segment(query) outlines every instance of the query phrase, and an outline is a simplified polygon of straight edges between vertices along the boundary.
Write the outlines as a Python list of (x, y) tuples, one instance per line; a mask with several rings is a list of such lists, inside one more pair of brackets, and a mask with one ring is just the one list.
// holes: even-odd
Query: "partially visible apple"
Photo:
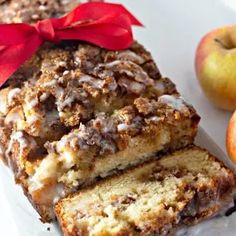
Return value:
[(226, 136), (226, 145), (228, 154), (231, 160), (235, 163), (236, 163), (236, 111), (235, 111), (232, 116), (229, 122), (227, 131)]
[(204, 36), (199, 45), (196, 52), (195, 63), (197, 77), (204, 92), (210, 101), (211, 101), (217, 106), (224, 109), (229, 110), (236, 110), (236, 25), (234, 26), (226, 26), (215, 30), (211, 32)]

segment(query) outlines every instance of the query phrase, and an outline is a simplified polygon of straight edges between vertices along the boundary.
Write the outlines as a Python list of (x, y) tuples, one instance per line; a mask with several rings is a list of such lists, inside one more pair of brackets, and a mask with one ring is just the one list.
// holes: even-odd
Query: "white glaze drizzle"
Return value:
[(41, 102), (44, 102), (49, 96), (49, 94), (45, 93), (44, 93), (39, 97), (41, 98), (39, 98)]
[(21, 91), (21, 89), (19, 88), (13, 88), (15, 89), (11, 89), (8, 94), (8, 103), (11, 104), (15, 97), (18, 96)]
[(91, 76), (87, 75), (82, 75), (79, 79), (79, 83), (85, 83), (83, 82), (88, 83), (93, 87), (96, 88), (100, 89), (98, 88), (101, 88), (104, 82), (105, 81), (99, 80)]
[(64, 101), (60, 102), (60, 106), (58, 108), (59, 111), (61, 111), (66, 107), (71, 107), (72, 104), (75, 100), (75, 96), (72, 95), (72, 96), (67, 97)]
[(57, 81), (54, 79), (51, 80), (43, 83), (44, 88), (45, 87), (49, 87), (53, 86), (57, 84)]
[(129, 50), (124, 50), (126, 51), (121, 51), (117, 56), (117, 58), (121, 60), (123, 59), (135, 62), (139, 64), (141, 64), (145, 62), (143, 58), (137, 54)]
[(166, 104), (174, 109), (178, 110), (182, 110), (182, 109), (186, 108), (186, 104), (185, 106), (184, 101), (181, 97), (176, 97), (172, 95), (163, 95), (158, 98), (159, 103), (160, 102)]
[(11, 134), (10, 141), (8, 147), (6, 151), (6, 155), (9, 156), (10, 153), (13, 149), (13, 145), (16, 140), (19, 144), (19, 157), (21, 158), (23, 153), (24, 147), (25, 149), (28, 145), (28, 144), (27, 140), (24, 137), (23, 132), (19, 131), (16, 131)]
[(124, 123), (120, 124), (117, 126), (117, 128), (118, 132), (127, 130), (128, 129), (132, 126), (130, 125), (128, 125)]

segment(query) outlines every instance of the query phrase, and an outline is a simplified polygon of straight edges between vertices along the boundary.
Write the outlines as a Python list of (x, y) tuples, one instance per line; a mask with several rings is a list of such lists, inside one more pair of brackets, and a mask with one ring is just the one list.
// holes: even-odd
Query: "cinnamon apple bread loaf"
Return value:
[[(59, 44), (53, 44), (47, 43), (4, 84), (0, 91), (0, 155), (4, 162), (13, 170), (17, 184), (21, 184), (26, 194), (41, 216), (43, 221), (50, 221), (54, 218), (53, 206), (59, 199), (97, 180), (129, 167), (149, 160), (157, 153), (182, 148), (192, 143), (196, 134), (199, 118), (194, 109), (181, 98), (174, 85), (169, 79), (162, 77), (150, 53), (145, 50), (139, 43), (134, 42), (132, 46), (126, 50), (120, 51), (110, 51), (82, 42), (67, 41)], [(25, 18), (24, 8), (35, 10), (41, 1), (24, 1), (20, 2), (11, 0), (0, 5), (1, 21), (20, 22), (25, 21), (34, 22), (35, 19)], [(44, 1), (43, 6), (48, 4), (51, 10), (41, 15), (37, 13), (40, 18), (54, 16), (55, 12), (63, 13), (67, 7), (66, 1), (49, 1)], [(12, 5), (17, 6), (10, 18), (5, 18), (4, 14), (13, 9)]]
[(96, 185), (82, 190), (78, 193), (61, 200), (56, 206), (56, 213), (65, 236), (97, 236), (132, 235), (158, 235), (162, 236), (167, 235), (172, 235), (176, 229), (184, 225), (190, 225), (198, 223), (202, 220), (213, 216), (233, 200), (233, 195), (236, 184), (236, 177), (233, 172), (226, 167), (205, 150), (192, 146), (173, 153), (164, 157), (159, 160), (155, 160), (124, 172), (123, 174), (103, 180)]

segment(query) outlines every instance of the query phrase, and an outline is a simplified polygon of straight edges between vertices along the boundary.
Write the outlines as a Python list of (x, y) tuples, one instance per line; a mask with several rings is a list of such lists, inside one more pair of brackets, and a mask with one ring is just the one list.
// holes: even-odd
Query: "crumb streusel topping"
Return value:
[(20, 23), (24, 22), (29, 23), (33, 23), (39, 20), (56, 17), (60, 16), (71, 10), (78, 4), (78, 0), (0, 0), (0, 9), (1, 7), (0, 16), (0, 21), (6, 23)]
[[(0, 112), (4, 125), (11, 128), (15, 132), (22, 132), (22, 135), (31, 140), (42, 148), (40, 154), (46, 153), (45, 143), (56, 141), (60, 140), (64, 135), (69, 133), (76, 129), (78, 130), (85, 126), (91, 126), (93, 119), (98, 120), (100, 116), (110, 120), (107, 124), (117, 122), (116, 113), (120, 114), (120, 121), (117, 125), (117, 132), (122, 132), (125, 130), (133, 130), (132, 135), (138, 132), (138, 127), (135, 132), (135, 127), (141, 126), (144, 120), (156, 115), (157, 108), (155, 104), (158, 97), (164, 94), (171, 94), (175, 91), (175, 87), (168, 79), (162, 78), (150, 55), (138, 43), (134, 43), (130, 49), (119, 52), (113, 52), (90, 45), (84, 44), (73, 43), (69, 46), (61, 45), (57, 47), (47, 45), (36, 54), (32, 60), (22, 67), (8, 82), (0, 92), (1, 101)], [(96, 129), (98, 133), (101, 125), (97, 121), (95, 130)], [(111, 146), (110, 149), (115, 150), (114, 143), (110, 141)], [(29, 71), (29, 67), (34, 69)]]

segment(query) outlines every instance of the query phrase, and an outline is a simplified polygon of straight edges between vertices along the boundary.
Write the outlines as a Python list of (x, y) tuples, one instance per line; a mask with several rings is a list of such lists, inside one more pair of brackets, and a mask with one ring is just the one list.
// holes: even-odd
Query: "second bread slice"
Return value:
[(217, 160), (206, 151), (194, 146), (174, 153), (159, 160), (153, 161), (128, 171), (120, 175), (104, 180), (93, 187), (88, 188), (59, 202), (56, 207), (56, 213), (65, 235), (69, 236), (86, 235), (100, 236), (105, 235), (168, 235), (181, 225), (188, 224), (194, 224), (200, 221), (216, 214), (219, 210), (233, 199), (233, 190), (236, 184), (234, 173)]

